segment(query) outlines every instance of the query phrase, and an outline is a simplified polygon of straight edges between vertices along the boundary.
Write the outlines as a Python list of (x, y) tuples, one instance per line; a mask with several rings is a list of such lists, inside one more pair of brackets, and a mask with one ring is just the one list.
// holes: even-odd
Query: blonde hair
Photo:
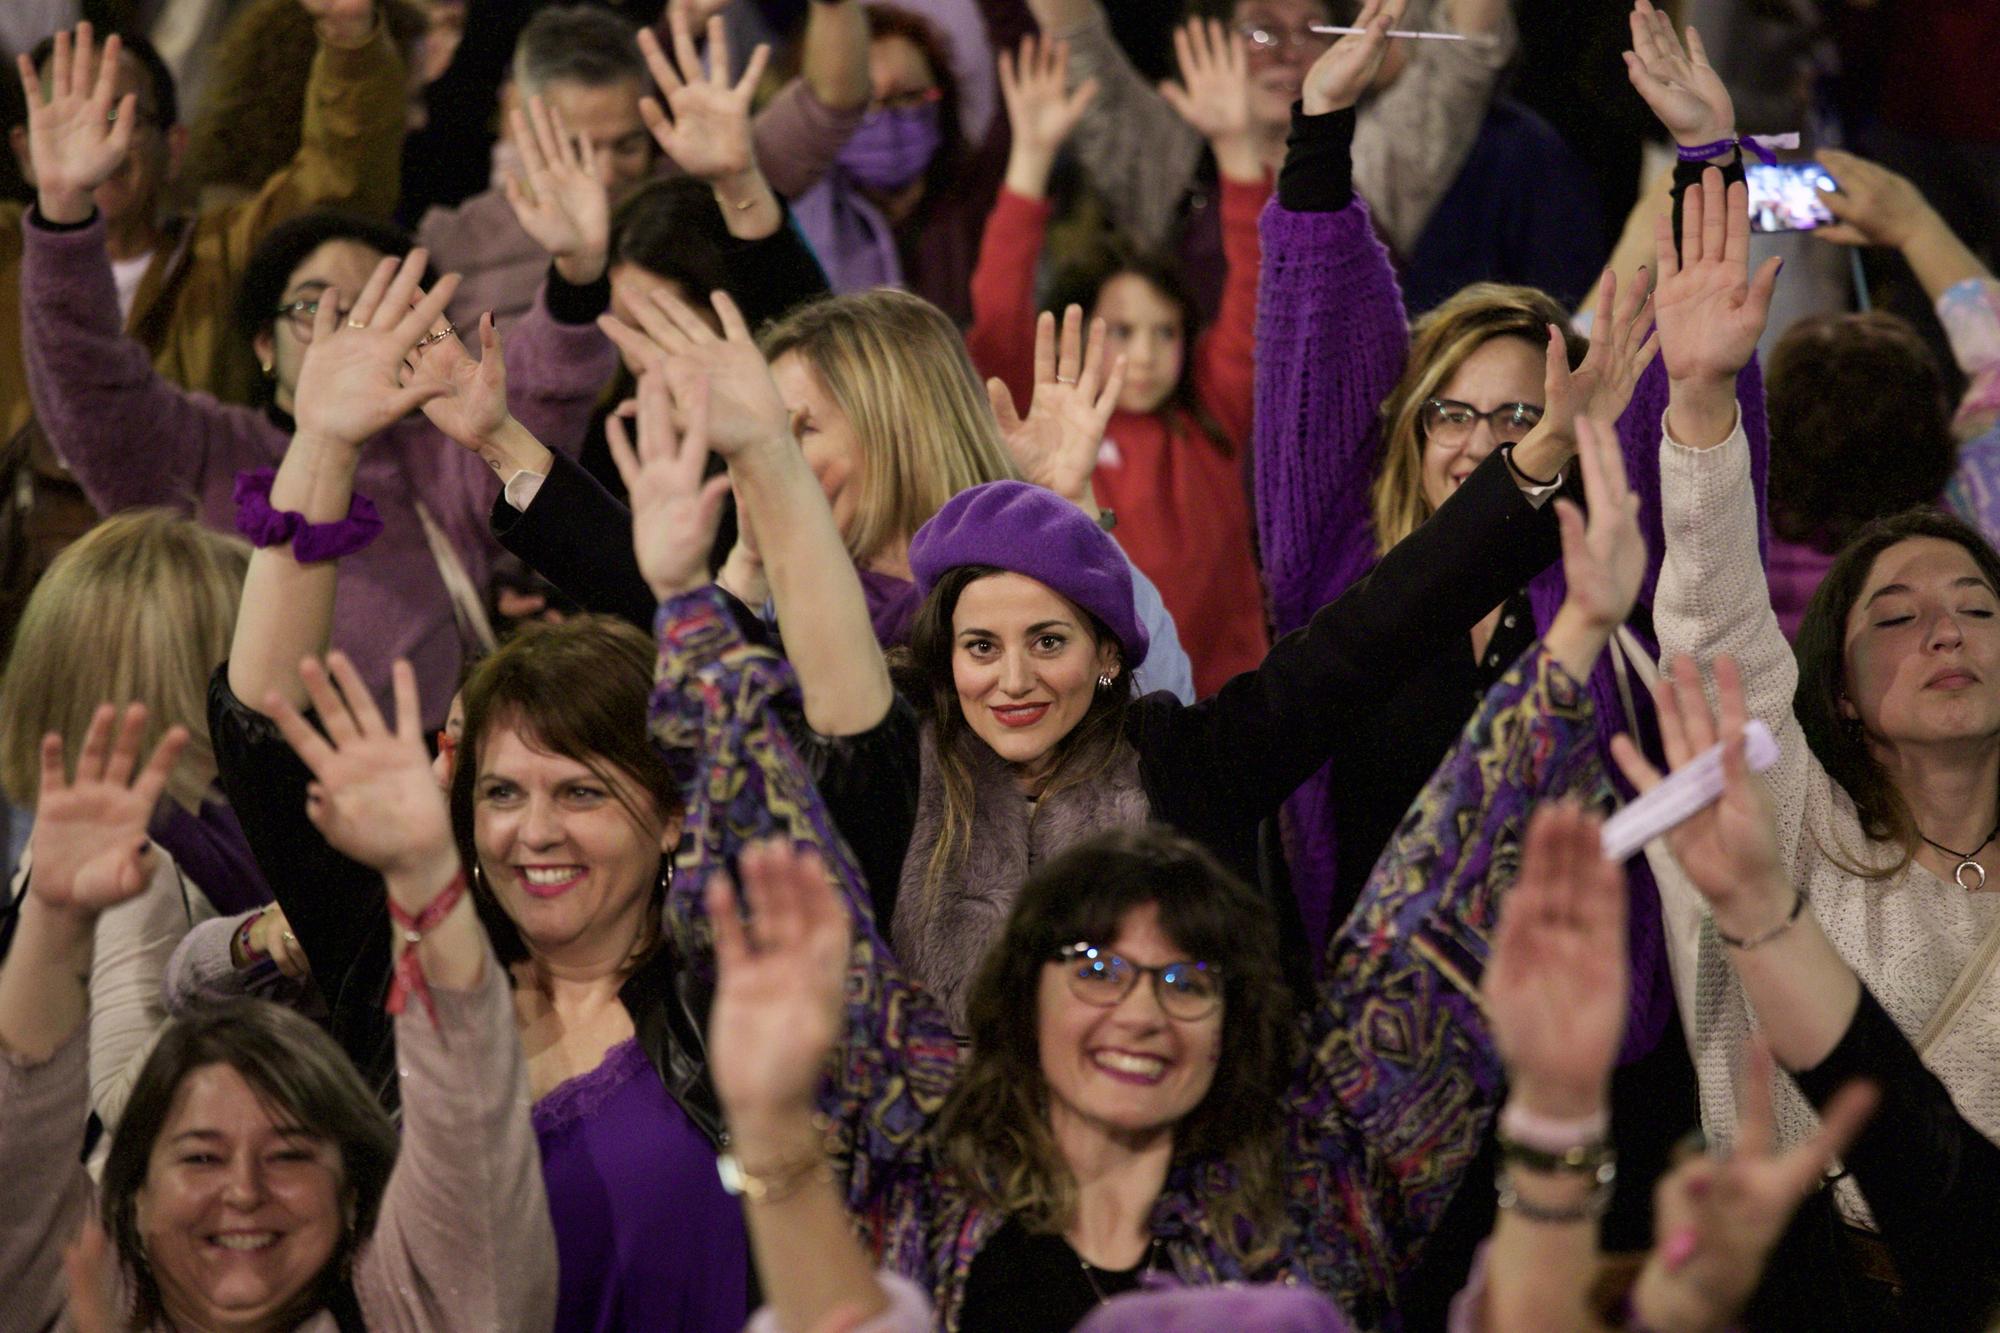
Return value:
[(1569, 328), (1569, 316), (1548, 294), (1533, 288), (1493, 283), (1469, 285), (1416, 321), (1412, 329), (1412, 344), (1403, 376), (1381, 406), (1384, 447), (1371, 498), (1378, 554), (1386, 554), (1425, 521), (1433, 511), (1422, 483), (1424, 443), (1419, 423), (1423, 407), (1481, 346), (1495, 337), (1518, 336), (1539, 349), (1546, 347), (1549, 324), (1563, 329), (1571, 368), (1579, 364), (1589, 344)]
[(1019, 477), (1006, 452), (988, 399), (957, 330), (944, 313), (919, 297), (888, 288), (822, 299), (795, 311), (765, 331), (759, 343), (768, 361), (796, 351), (813, 367), (850, 421), (864, 456), (863, 484), (846, 547), (857, 564), (910, 536), (955, 494), (976, 484)]
[(59, 554), (26, 601), (0, 688), (0, 786), (14, 803), (32, 807), (38, 794), (40, 740), (51, 730), (63, 736), (67, 764), (74, 764), (93, 713), (101, 703), (144, 703), (148, 709), (146, 752), (174, 725), (186, 726), (192, 738), (167, 792), (189, 810), (197, 807), (216, 770), (205, 707), (210, 676), (228, 654), (249, 557), (249, 546), (164, 510), (136, 510), (106, 520)]

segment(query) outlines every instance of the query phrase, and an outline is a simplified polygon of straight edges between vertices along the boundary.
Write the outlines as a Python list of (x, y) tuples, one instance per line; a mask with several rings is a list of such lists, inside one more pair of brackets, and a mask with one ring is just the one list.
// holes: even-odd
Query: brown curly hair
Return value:
[(1174, 1130), (1175, 1163), (1223, 1167), (1234, 1181), (1211, 1217), (1215, 1236), (1252, 1270), (1270, 1259), (1282, 1224), (1282, 1100), (1302, 1052), (1292, 995), (1283, 980), (1277, 934), (1267, 903), (1191, 839), (1159, 827), (1102, 833), (1051, 860), (1027, 880), (1000, 940), (991, 947), (969, 993), (970, 1056), (940, 1115), (939, 1134), (945, 1158), (966, 1184), (1032, 1231), (1059, 1233), (1069, 1225), (1076, 1203), (1076, 1184), (1052, 1136), (1036, 1015), (1042, 972), (1059, 947), (1080, 941), (1110, 943), (1127, 913), (1149, 904), (1157, 908), (1160, 926), (1177, 948), (1218, 968), (1224, 980), (1220, 1059), (1208, 1094)]

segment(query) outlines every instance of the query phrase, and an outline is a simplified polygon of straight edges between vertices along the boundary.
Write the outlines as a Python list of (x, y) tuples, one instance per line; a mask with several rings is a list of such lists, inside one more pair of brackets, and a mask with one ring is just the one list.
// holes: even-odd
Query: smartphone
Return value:
[(1773, 166), (1753, 161), (1745, 165), (1753, 231), (1762, 233), (1808, 231), (1837, 221), (1818, 196), (1818, 190), (1837, 190), (1837, 182), (1818, 161), (1780, 163)]

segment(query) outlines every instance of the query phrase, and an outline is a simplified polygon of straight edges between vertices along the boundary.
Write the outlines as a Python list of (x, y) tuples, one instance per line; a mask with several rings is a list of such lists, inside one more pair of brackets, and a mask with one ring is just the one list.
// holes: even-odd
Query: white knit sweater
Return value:
[[(2000, 915), (2000, 893), (1969, 894), (1914, 862), (1887, 878), (1864, 879), (1839, 867), (1894, 864), (1899, 850), (1864, 836), (1851, 799), (1812, 755), (1792, 708), (1798, 668), (1772, 610), (1761, 562), (1747, 442), (1740, 424), (1730, 439), (1711, 450), (1692, 450), (1665, 436), (1661, 452), (1662, 502), (1667, 548), (1653, 612), (1664, 661), (1688, 652), (1706, 669), (1719, 654), (1732, 654), (1742, 667), (1750, 714), (1765, 721), (1779, 741), (1780, 759), (1766, 776), (1774, 801), (1783, 861), (1830, 940), (1914, 1042)], [(1662, 895), (1671, 967), (1700, 1083), (1703, 1126), (1709, 1137), (1726, 1142), (1734, 1136), (1741, 1048), (1755, 1021), (1701, 897), (1659, 841), (1647, 849)], [(1924, 1056), (1968, 1120), (1991, 1138), (2000, 1138), (2000, 985), (1990, 973), (1951, 1028)], [(1774, 1094), (1781, 1141), (1795, 1144), (1815, 1126), (1814, 1115), (1789, 1079), (1778, 1076)], [(1866, 1216), (1849, 1186), (1841, 1203), (1851, 1217)]]

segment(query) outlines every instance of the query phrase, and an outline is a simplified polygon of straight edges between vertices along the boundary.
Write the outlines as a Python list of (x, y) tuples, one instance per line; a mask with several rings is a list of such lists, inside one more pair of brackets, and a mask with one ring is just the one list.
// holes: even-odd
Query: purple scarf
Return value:
[(162, 800), (148, 826), (149, 837), (160, 844), (223, 916), (233, 916), (273, 902), (273, 896), (252, 854), (234, 811), (214, 793), (202, 802), (198, 815), (189, 813), (173, 799)]

